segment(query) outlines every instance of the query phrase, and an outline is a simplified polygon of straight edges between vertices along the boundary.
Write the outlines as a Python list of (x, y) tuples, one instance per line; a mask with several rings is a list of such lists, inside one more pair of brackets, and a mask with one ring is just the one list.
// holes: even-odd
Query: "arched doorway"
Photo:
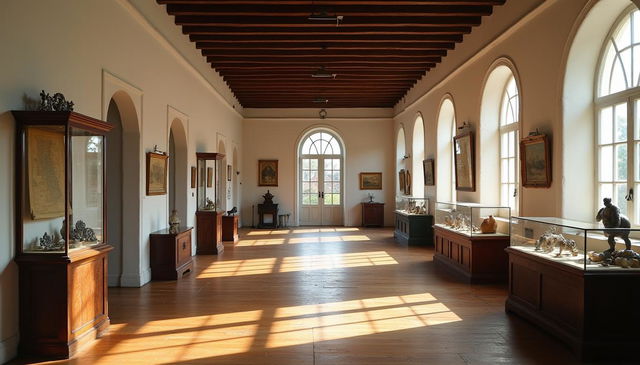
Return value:
[(107, 229), (108, 241), (114, 248), (109, 257), (109, 286), (140, 286), (142, 281), (140, 271), (141, 264), (140, 245), (140, 199), (141, 195), (140, 184), (141, 161), (140, 156), (140, 133), (136, 111), (133, 101), (125, 91), (118, 91), (110, 98), (105, 120), (115, 126), (107, 136), (108, 146), (106, 150), (107, 192), (107, 218), (109, 223)]
[[(397, 172), (405, 168), (406, 150), (405, 134), (404, 127), (400, 126), (397, 136), (396, 145), (396, 168)], [(400, 196), (404, 194), (399, 182), (396, 178), (396, 196)]]
[(327, 129), (315, 129), (305, 134), (298, 148), (298, 161), (299, 165), (298, 184), (299, 188), (298, 200), (300, 215), (299, 221), (301, 225), (343, 225), (344, 187), (344, 149), (340, 140), (334, 132)]
[(424, 198), (424, 192), (423, 163), (425, 156), (425, 137), (424, 122), (421, 114), (418, 114), (415, 121), (413, 131), (412, 156), (412, 168), (413, 174), (412, 178), (413, 196), (417, 198)]
[(188, 189), (187, 182), (189, 181), (188, 170), (188, 164), (187, 139), (186, 130), (183, 123), (180, 119), (176, 118), (172, 121), (169, 133), (169, 188), (168, 211), (177, 210), (178, 216), (183, 224), (187, 225), (188, 195)]

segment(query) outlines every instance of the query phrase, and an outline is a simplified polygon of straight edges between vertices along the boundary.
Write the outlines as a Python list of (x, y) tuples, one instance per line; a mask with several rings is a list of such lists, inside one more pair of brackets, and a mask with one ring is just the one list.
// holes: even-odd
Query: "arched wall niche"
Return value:
[[(506, 57), (502, 57), (493, 62), (485, 78), (481, 102), (481, 108), (479, 132), (479, 145), (477, 149), (477, 156), (478, 165), (476, 170), (479, 174), (479, 190), (482, 197), (482, 203), (500, 205), (500, 178), (501, 174), (500, 167), (500, 135), (499, 128), (503, 94), (507, 83), (513, 75), (519, 92), (520, 100), (522, 100), (522, 90), (517, 70), (512, 60)], [(520, 103), (518, 120), (522, 120), (522, 103)], [(518, 194), (521, 203), (522, 194)], [(520, 137), (522, 133), (520, 129)]]
[(189, 190), (188, 182), (190, 182), (188, 160), (188, 143), (187, 132), (183, 120), (175, 117), (171, 122), (169, 130), (169, 179), (170, 193), (168, 199), (168, 207), (167, 211), (169, 212), (173, 209), (177, 210), (178, 216), (183, 224), (188, 224), (188, 204)]
[(240, 171), (239, 166), (239, 158), (238, 149), (235, 143), (233, 147), (232, 162), (232, 166), (231, 170), (232, 174), (232, 206), (239, 207), (240, 205), (240, 195), (239, 178), (236, 172)]
[(412, 196), (419, 198), (423, 198), (425, 195), (425, 190), (423, 174), (423, 161), (425, 158), (425, 133), (424, 120), (422, 115), (419, 111), (415, 118), (412, 135), (412, 153), (411, 157), (412, 161)]
[(601, 53), (607, 36), (620, 15), (625, 9), (632, 5), (631, 1), (610, 0), (588, 1), (573, 27), (572, 36), (568, 38), (565, 71), (562, 88), (562, 151), (558, 151), (562, 156), (562, 186), (561, 190), (562, 208), (562, 217), (586, 221), (593, 221), (596, 208), (600, 205), (595, 200), (596, 161), (595, 156), (595, 119), (594, 100)]
[(437, 124), (436, 180), (436, 193), (437, 201), (456, 201), (455, 186), (455, 182), (452, 176), (454, 172), (452, 168), (453, 160), (452, 139), (456, 121), (454, 101), (451, 94), (446, 94), (442, 99), (438, 113)]
[(227, 210), (227, 187), (226, 168), (228, 160), (225, 143), (223, 139), (218, 139), (217, 152), (218, 153), (226, 155), (223, 159), (218, 161), (218, 172), (217, 170), (218, 178), (218, 197), (219, 201), (215, 204), (219, 204), (221, 210)]
[[(397, 133), (396, 142), (396, 174), (402, 169), (406, 168), (405, 160), (406, 152), (406, 139), (404, 125), (401, 123)], [(404, 194), (400, 189), (399, 181), (397, 176), (394, 176), (394, 179), (396, 187), (396, 196), (400, 196)]]

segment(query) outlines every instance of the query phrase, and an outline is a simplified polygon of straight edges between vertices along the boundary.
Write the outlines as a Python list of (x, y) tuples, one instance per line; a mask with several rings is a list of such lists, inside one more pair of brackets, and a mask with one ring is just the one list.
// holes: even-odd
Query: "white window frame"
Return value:
[[(519, 146), (520, 130), (520, 92), (515, 75), (511, 74), (507, 79), (505, 84), (502, 90), (500, 102), (498, 130), (499, 134), (499, 151), (498, 159), (500, 174), (499, 188), (500, 206), (511, 206), (511, 215), (518, 215), (520, 206), (519, 202), (520, 180)], [(503, 157), (503, 136), (512, 132), (514, 132), (513, 137), (511, 141), (514, 145), (514, 157), (513, 155), (514, 163), (507, 168), (513, 168), (514, 172), (514, 182), (503, 183), (506, 173), (508, 181), (509, 170), (504, 171), (502, 162), (509, 159), (511, 157)], [(514, 185), (513, 191), (509, 195), (513, 194), (514, 201), (513, 206), (503, 200), (502, 190), (505, 185)], [(514, 120), (510, 123), (505, 123), (507, 106), (512, 106), (511, 101), (516, 98), (516, 103), (517, 109), (514, 113)], [(508, 95), (508, 89), (511, 82), (514, 82), (516, 93), (513, 95)]]

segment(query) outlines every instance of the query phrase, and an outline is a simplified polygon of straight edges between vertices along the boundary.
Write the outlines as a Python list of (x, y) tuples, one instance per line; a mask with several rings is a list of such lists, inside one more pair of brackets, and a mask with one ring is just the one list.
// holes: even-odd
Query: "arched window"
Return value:
[(500, 174), (501, 178), (500, 183), (500, 202), (502, 206), (509, 206), (512, 210), (512, 214), (518, 214), (518, 201), (517, 196), (518, 190), (518, 152), (519, 130), (519, 94), (515, 79), (512, 74), (504, 88), (501, 104), (500, 121), (499, 131), (500, 135)]
[(412, 178), (413, 196), (419, 198), (423, 198), (424, 196), (423, 161), (425, 157), (425, 148), (424, 144), (425, 140), (424, 123), (422, 116), (418, 115), (415, 121), (413, 130), (412, 157), (412, 166), (413, 174)]
[(453, 138), (456, 134), (456, 125), (454, 104), (450, 98), (447, 98), (442, 102), (438, 116), (437, 141), (437, 170), (436, 177), (437, 201), (448, 201), (455, 202), (456, 198), (454, 157), (454, 149)]
[(611, 197), (622, 213), (628, 216), (634, 224), (640, 224), (640, 204), (634, 204), (631, 191), (640, 189), (640, 170), (635, 167), (633, 161), (640, 158), (640, 123), (638, 111), (640, 104), (640, 13), (635, 7), (633, 11), (627, 11), (619, 20), (606, 40), (603, 54), (601, 55), (598, 91), (595, 101), (597, 118), (596, 135), (598, 172), (597, 177), (597, 205), (601, 204), (603, 197)]
[[(405, 132), (403, 126), (401, 126), (398, 131), (396, 145), (396, 173), (405, 168), (406, 145), (405, 138)], [(398, 179), (396, 179), (396, 195), (399, 196), (405, 194), (401, 189)]]
[(328, 133), (324, 132), (319, 132), (311, 135), (304, 141), (301, 153), (304, 155), (341, 155), (341, 148), (338, 142), (334, 136)]

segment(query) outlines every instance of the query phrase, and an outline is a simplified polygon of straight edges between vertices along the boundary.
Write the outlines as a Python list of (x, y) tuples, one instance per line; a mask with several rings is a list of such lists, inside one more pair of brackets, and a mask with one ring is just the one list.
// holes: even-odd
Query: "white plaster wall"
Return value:
[[(314, 126), (327, 126), (337, 131), (344, 143), (346, 152), (344, 192), (345, 196), (344, 201), (345, 206), (344, 225), (349, 226), (361, 226), (361, 210), (360, 203), (367, 200), (367, 193), (372, 192), (375, 196), (376, 201), (385, 202), (385, 225), (393, 225), (392, 212), (394, 208), (394, 183), (395, 157), (393, 123), (391, 118), (328, 118), (323, 120), (318, 118), (289, 118), (286, 110), (269, 110), (270, 114), (285, 116), (281, 118), (247, 118), (244, 122), (244, 136), (242, 145), (246, 146), (243, 157), (243, 168), (240, 175), (243, 197), (241, 208), (242, 219), (244, 226), (251, 226), (251, 205), (261, 203), (268, 188), (275, 196), (274, 201), (279, 204), (280, 213), (291, 212), (290, 225), (297, 221), (296, 211), (296, 177), (297, 143), (305, 131)], [(279, 163), (279, 187), (258, 187), (257, 182), (257, 168), (259, 159), (277, 159)], [(369, 191), (359, 190), (359, 172), (383, 172), (383, 190)], [(306, 114), (317, 114), (318, 110), (309, 110)], [(328, 110), (329, 115), (338, 115), (336, 111)], [(366, 114), (375, 115), (375, 110), (368, 110)], [(388, 110), (382, 109), (378, 114), (386, 114)], [(255, 225), (258, 224), (256, 207)]]
[[(0, 272), (0, 364), (14, 356), (18, 334), (17, 271), (12, 259), (14, 254), (13, 175), (14, 126), (9, 111), (24, 109), (23, 97), (27, 96), (37, 98), (41, 88), (51, 92), (61, 92), (76, 105), (76, 111), (97, 118), (102, 116), (102, 74), (106, 70), (142, 91), (142, 152), (152, 150), (154, 146), (167, 151), (167, 106), (171, 105), (189, 116), (188, 140), (189, 166), (195, 166), (195, 151), (216, 152), (216, 133), (221, 133), (234, 141), (242, 140), (242, 116), (235, 110), (241, 110), (223, 81), (209, 66), (162, 8), (152, 0), (72, 0), (58, 1), (16, 0), (0, 2), (0, 43), (6, 51), (0, 62), (0, 202)], [(167, 226), (167, 195), (142, 197), (141, 238), (139, 243), (141, 256), (135, 284), (142, 285), (149, 279), (149, 233)], [(189, 196), (188, 224), (194, 224), (195, 197)], [(139, 158), (144, 169), (144, 153), (124, 158)]]

